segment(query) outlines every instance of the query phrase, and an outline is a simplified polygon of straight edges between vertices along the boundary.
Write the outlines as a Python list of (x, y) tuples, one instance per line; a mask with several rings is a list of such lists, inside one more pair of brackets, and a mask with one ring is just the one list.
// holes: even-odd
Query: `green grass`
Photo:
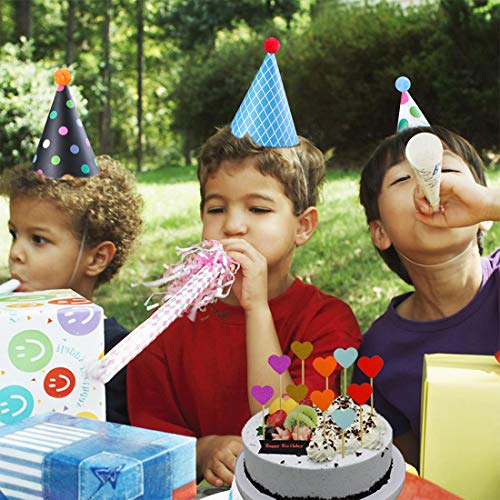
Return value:
[[(398, 277), (388, 270), (373, 248), (366, 225), (362, 209), (358, 201), (358, 185), (359, 173), (354, 171), (330, 171), (323, 194), (323, 201), (319, 208), (320, 220), (318, 229), (310, 242), (297, 250), (292, 269), (294, 274), (349, 303), (357, 317), (362, 330), (366, 330), (372, 321), (385, 310), (388, 302), (393, 296), (409, 289)], [(193, 244), (200, 240), (201, 226), (199, 215), (199, 191), (194, 168), (167, 168), (140, 174), (138, 178), (140, 191), (145, 200), (145, 228), (137, 250), (111, 284), (106, 285), (97, 291), (93, 300), (104, 307), (108, 316), (114, 316), (128, 328), (134, 328), (148, 316), (143, 304), (150, 290), (145, 288), (131, 288), (130, 284), (159, 277), (162, 273), (162, 263), (174, 263), (177, 259), (175, 247)], [(8, 278), (7, 260), (10, 238), (6, 226), (8, 212), (5, 200), (0, 201), (0, 283)], [(495, 224), (486, 240), (486, 252), (492, 251), (500, 242), (500, 224)], [(500, 170), (488, 170), (489, 185), (498, 185), (500, 181)]]

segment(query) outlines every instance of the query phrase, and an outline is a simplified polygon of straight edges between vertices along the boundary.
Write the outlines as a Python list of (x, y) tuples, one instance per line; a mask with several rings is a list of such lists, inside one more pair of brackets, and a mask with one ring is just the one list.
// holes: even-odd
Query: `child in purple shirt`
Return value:
[[(365, 211), (374, 245), (391, 270), (414, 287), (414, 291), (393, 298), (386, 312), (375, 321), (364, 336), (359, 356), (381, 355), (386, 364), (376, 379), (374, 400), (377, 410), (389, 420), (394, 429), (394, 442), (404, 455), (406, 461), (418, 467), (419, 454), (421, 387), (423, 354), (430, 353), (493, 354), (500, 349), (500, 248), (487, 257), (481, 257), (483, 232), (490, 228), (492, 220), (500, 220), (500, 188), (487, 188), (481, 159), (475, 150), (464, 138), (441, 127), (411, 128), (385, 139), (364, 166), (360, 184), (360, 199)], [(406, 144), (412, 136), (425, 131), (440, 137), (444, 148), (440, 194), (440, 211), (435, 213), (426, 200), (404, 155)], [(356, 382), (367, 382), (366, 377), (358, 369), (352, 378)]]

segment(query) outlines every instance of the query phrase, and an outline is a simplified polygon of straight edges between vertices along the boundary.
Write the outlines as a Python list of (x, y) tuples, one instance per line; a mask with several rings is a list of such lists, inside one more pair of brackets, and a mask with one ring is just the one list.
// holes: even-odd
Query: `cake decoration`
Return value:
[(329, 356), (325, 358), (320, 357), (316, 357), (313, 362), (313, 366), (316, 371), (325, 378), (325, 389), (329, 389), (329, 377), (334, 371), (337, 365), (337, 361), (335, 360), (333, 356)]
[(272, 397), (274, 393), (274, 389), (270, 386), (264, 386), (254, 385), (251, 389), (251, 393), (254, 398), (262, 405), (262, 436), (264, 440), (265, 434), (265, 406), (269, 401)]
[(335, 394), (332, 390), (326, 389), (324, 391), (320, 391), (316, 390), (311, 393), (311, 400), (323, 413), (323, 439), (326, 440), (326, 412), (335, 398)]
[(291, 350), (301, 361), (302, 385), (305, 385), (305, 360), (309, 357), (313, 350), (313, 344), (307, 341), (305, 342), (294, 341), (291, 345)]
[(376, 355), (370, 358), (366, 356), (359, 358), (357, 365), (362, 372), (370, 378), (370, 383), (372, 390), (370, 397), (371, 413), (372, 416), (374, 411), (373, 388), (373, 380), (378, 374), (384, 366), (384, 361), (380, 356)]
[(337, 362), (342, 366), (343, 370), (343, 395), (346, 396), (347, 394), (347, 389), (346, 385), (347, 377), (347, 370), (355, 361), (358, 355), (358, 351), (353, 347), (345, 349), (341, 348), (337, 348), (334, 352), (334, 356)]
[(354, 421), (356, 417), (356, 412), (351, 407), (346, 409), (337, 409), (332, 412), (332, 418), (335, 423), (342, 429), (342, 449), (341, 447), (342, 458), (345, 458), (345, 430), (351, 426)]
[(291, 363), (291, 360), (289, 356), (285, 355), (280, 356), (276, 355), (271, 355), (268, 359), (268, 363), (275, 372), (279, 374), (279, 385), (280, 389), (279, 393), (280, 403), (280, 409), (282, 409), (282, 396), (283, 392), (282, 387), (282, 374), (287, 370)]
[(359, 411), (360, 433), (360, 442), (362, 442), (363, 434), (363, 410), (362, 405), (365, 404), (368, 399), (372, 394), (373, 390), (370, 384), (366, 383), (359, 385), (354, 383), (349, 385), (348, 392), (349, 396), (359, 405)]
[(294, 400), (298, 403), (300, 403), (306, 396), (308, 392), (308, 387), (304, 384), (294, 385), (296, 384), (289, 384), (286, 388), (286, 393)]

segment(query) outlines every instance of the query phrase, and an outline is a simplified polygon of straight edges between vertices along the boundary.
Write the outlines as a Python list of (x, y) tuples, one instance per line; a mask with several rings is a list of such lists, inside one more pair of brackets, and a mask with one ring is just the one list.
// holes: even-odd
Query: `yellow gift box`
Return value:
[(491, 500), (500, 498), (500, 365), (493, 356), (479, 355), (432, 354), (424, 356), (422, 399), (420, 470), (421, 476), (466, 499)]

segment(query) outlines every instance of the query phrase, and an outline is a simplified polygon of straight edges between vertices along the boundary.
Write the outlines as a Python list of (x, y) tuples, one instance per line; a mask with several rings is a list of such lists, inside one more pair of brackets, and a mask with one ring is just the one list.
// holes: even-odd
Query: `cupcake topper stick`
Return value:
[(347, 383), (346, 385), (347, 377), (347, 369), (353, 364), (356, 359), (358, 355), (358, 351), (353, 347), (350, 347), (346, 349), (341, 348), (337, 348), (334, 352), (334, 357), (338, 363), (343, 367), (343, 392), (344, 398), (347, 394)]
[(379, 356), (377, 355), (370, 358), (366, 356), (359, 358), (358, 362), (358, 366), (361, 371), (370, 378), (370, 383), (372, 391), (370, 396), (371, 410), (371, 415), (373, 415), (374, 408), (373, 389), (373, 379), (380, 371), (384, 365), (384, 360)]
[(313, 350), (313, 345), (309, 342), (304, 342), (302, 343), (298, 341), (294, 341), (291, 345), (291, 349), (294, 354), (301, 359), (302, 385), (305, 385), (305, 360), (309, 357)]
[(265, 406), (272, 397), (274, 393), (274, 389), (270, 386), (264, 386), (254, 385), (251, 389), (251, 393), (254, 398), (261, 404), (262, 408), (262, 438), (265, 439)]
[(268, 359), (268, 363), (275, 372), (279, 374), (279, 387), (280, 393), (279, 391), (280, 411), (282, 408), (282, 393), (283, 395), (282, 386), (282, 374), (287, 370), (291, 363), (291, 360), (289, 356), (285, 355), (280, 356), (276, 355), (271, 355)]
[(360, 436), (360, 440), (362, 443), (363, 431), (363, 412), (362, 405), (365, 404), (368, 399), (372, 394), (372, 389), (371, 384), (365, 383), (360, 385), (356, 384), (351, 384), (348, 389), (349, 396), (359, 405)]
[(336, 395), (332, 390), (326, 389), (324, 391), (320, 391), (316, 390), (312, 392), (310, 398), (313, 404), (315, 404), (319, 409), (323, 411), (323, 438), (326, 442), (326, 411), (329, 407), (333, 401)]
[(342, 430), (342, 458), (346, 457), (345, 456), (345, 430), (353, 423), (356, 416), (356, 412), (351, 408), (346, 409), (337, 409), (332, 412), (332, 417), (335, 424), (339, 426)]
[(334, 371), (337, 365), (337, 363), (333, 356), (327, 356), (326, 358), (316, 357), (313, 362), (313, 366), (316, 371), (325, 378), (325, 389), (329, 389), (328, 385), (328, 381), (329, 377)]

